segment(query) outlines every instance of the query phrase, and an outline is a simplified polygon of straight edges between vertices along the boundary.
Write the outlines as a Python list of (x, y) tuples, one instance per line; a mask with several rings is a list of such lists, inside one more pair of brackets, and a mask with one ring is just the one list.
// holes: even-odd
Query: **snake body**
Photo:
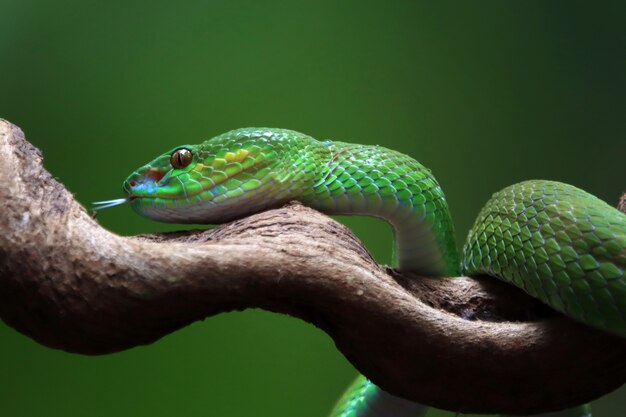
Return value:
[[(284, 129), (246, 128), (225, 133), (197, 145), (177, 146), (136, 170), (124, 182), (123, 188), (132, 207), (139, 214), (158, 221), (182, 223), (221, 223), (293, 200), (330, 214), (355, 214), (375, 216), (388, 221), (394, 230), (398, 269), (424, 275), (447, 277), (477, 274), (488, 274), (521, 288), (556, 310), (590, 326), (626, 337), (626, 215), (595, 197), (573, 186), (551, 181), (528, 181), (511, 186), (495, 194), (483, 208), (469, 234), (460, 261), (455, 240), (452, 220), (443, 191), (430, 171), (411, 157), (382, 147), (318, 140), (300, 133)], [(421, 416), (427, 408), (386, 394), (361, 376), (347, 392), (333, 412), (333, 416)], [(575, 415), (590, 415), (582, 407)]]

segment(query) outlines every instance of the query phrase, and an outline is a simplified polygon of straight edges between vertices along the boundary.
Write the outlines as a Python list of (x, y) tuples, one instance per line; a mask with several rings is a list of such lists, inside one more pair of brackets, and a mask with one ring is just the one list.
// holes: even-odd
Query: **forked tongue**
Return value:
[(93, 202), (92, 205), (93, 205), (92, 209), (93, 211), (97, 211), (115, 206), (123, 204), (131, 200), (128, 198), (119, 198), (121, 199), (116, 199), (103, 201)]

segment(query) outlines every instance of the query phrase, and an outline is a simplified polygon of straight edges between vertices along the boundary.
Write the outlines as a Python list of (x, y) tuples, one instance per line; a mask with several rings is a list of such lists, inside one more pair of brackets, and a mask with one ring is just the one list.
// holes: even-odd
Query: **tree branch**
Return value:
[(103, 229), (42, 166), (42, 154), (25, 140), (20, 129), (0, 119), (0, 231), (0, 317), (14, 328), (47, 346), (85, 354), (105, 354), (152, 342), (192, 322), (222, 312), (257, 307), (298, 317), (324, 329), (354, 366), (387, 391), (403, 397), (445, 409), (472, 412), (537, 413), (579, 404), (596, 398), (620, 386), (626, 379), (626, 341), (578, 324), (552, 312), (518, 290), (490, 278), (435, 279), (402, 275), (376, 264), (348, 229), (320, 213), (294, 203), (208, 230), (122, 238)]

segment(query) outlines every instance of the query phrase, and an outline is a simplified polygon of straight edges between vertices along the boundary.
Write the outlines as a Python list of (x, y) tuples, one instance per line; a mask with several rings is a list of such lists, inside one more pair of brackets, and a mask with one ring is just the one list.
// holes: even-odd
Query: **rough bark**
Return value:
[(402, 275), (377, 264), (350, 231), (330, 218), (295, 203), (208, 230), (122, 238), (103, 229), (42, 166), (42, 154), (25, 140), (20, 129), (0, 119), (0, 231), (0, 317), (14, 328), (46, 346), (86, 354), (105, 354), (152, 342), (192, 322), (223, 312), (255, 307), (299, 317), (325, 330), (354, 366), (390, 393), (441, 408), (466, 412), (538, 413), (590, 401), (620, 386), (626, 379), (626, 341), (578, 324), (551, 311), (518, 290), (490, 278), (435, 279)]

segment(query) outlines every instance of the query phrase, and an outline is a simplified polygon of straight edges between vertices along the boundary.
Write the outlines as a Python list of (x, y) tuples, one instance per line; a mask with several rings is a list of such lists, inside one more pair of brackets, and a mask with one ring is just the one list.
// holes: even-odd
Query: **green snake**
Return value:
[[(456, 246), (453, 223), (443, 191), (429, 169), (407, 155), (386, 148), (333, 141), (320, 141), (295, 131), (269, 128), (245, 128), (228, 132), (196, 145), (177, 146), (134, 171), (123, 183), (126, 198), (95, 203), (100, 209), (127, 202), (140, 215), (162, 222), (212, 224), (225, 222), (294, 200), (329, 214), (354, 214), (374, 216), (388, 221), (394, 230), (398, 269), (428, 276), (451, 277), (465, 275), (486, 274), (513, 284), (560, 312), (588, 325), (626, 338), (626, 214), (574, 186), (557, 182), (534, 180), (513, 185), (495, 194), (483, 208), (469, 234), (460, 259)], [(427, 408), (388, 394), (361, 376), (349, 389), (332, 412), (334, 417), (415, 417), (424, 415)], [(591, 416), (588, 407), (582, 406), (560, 414), (570, 416)]]

